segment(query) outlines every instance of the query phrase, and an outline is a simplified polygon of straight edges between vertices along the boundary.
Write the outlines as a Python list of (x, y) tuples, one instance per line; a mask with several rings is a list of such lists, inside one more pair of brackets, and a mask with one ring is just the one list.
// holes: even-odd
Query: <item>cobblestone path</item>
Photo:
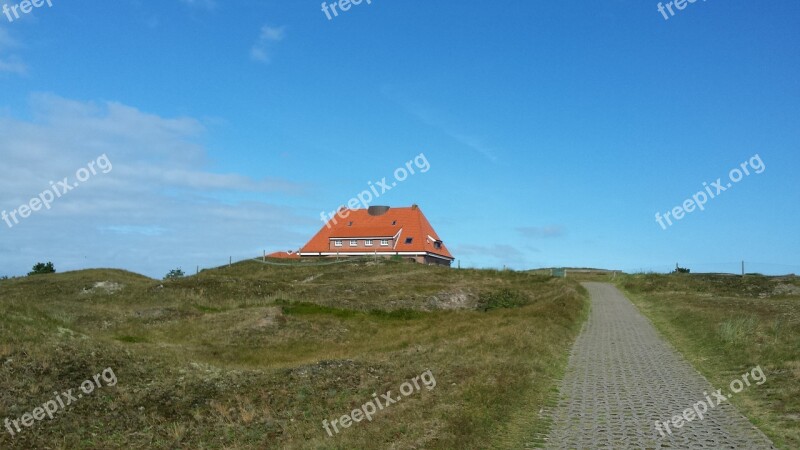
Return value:
[[(672, 433), (662, 437), (655, 427), (655, 421), (667, 421), (705, 398), (706, 391), (714, 404), (719, 401), (712, 396), (716, 389), (671, 347), (663, 339), (651, 324), (621, 292), (611, 285), (602, 283), (584, 283), (591, 295), (592, 306), (589, 320), (573, 347), (565, 377), (561, 385), (558, 405), (552, 410), (553, 427), (546, 444), (546, 448), (635, 448), (650, 449), (673, 448), (756, 449), (774, 448), (767, 438), (726, 401), (708, 410), (703, 420), (694, 419), (678, 429), (670, 424)], [(730, 394), (729, 386), (719, 386), (726, 397)], [(753, 382), (749, 389), (759, 389)]]

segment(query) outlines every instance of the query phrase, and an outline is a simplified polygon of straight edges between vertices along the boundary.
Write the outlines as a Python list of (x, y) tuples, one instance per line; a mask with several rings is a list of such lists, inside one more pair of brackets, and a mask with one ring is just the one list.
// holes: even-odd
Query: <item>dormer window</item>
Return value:
[(442, 247), (442, 243), (441, 241), (438, 241), (434, 242), (434, 248), (437, 249), (441, 249)]
[(407, 245), (409, 245), (413, 243), (413, 238), (409, 237), (411, 238), (406, 238), (405, 243)]
[(397, 222), (396, 220), (392, 222), (392, 226), (396, 226)]
[(358, 241), (356, 240), (350, 240), (350, 247), (357, 247), (358, 245)]
[(350, 227), (354, 224), (353, 223), (351, 220), (348, 224), (348, 227)]
[(334, 243), (335, 247), (342, 247), (343, 245), (343, 244), (342, 240), (335, 240)]

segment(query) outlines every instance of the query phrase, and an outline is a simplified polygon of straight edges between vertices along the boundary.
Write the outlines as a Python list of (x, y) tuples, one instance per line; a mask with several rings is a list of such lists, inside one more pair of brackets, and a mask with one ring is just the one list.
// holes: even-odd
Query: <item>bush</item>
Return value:
[(400, 309), (398, 310), (389, 311), (377, 310), (371, 310), (369, 314), (372, 316), (384, 319), (391, 320), (416, 320), (425, 317), (425, 313), (420, 311), (405, 309)]
[(183, 278), (185, 275), (181, 268), (177, 268), (170, 271), (164, 278), (164, 280), (173, 280), (181, 278)]
[(56, 271), (52, 262), (45, 263), (38, 263), (33, 266), (32, 271), (28, 273), (28, 276), (43, 274), (55, 273)]
[(488, 311), (501, 308), (514, 308), (523, 306), (527, 304), (528, 300), (526, 296), (520, 292), (505, 288), (498, 291), (486, 292), (479, 295), (478, 309), (484, 311)]

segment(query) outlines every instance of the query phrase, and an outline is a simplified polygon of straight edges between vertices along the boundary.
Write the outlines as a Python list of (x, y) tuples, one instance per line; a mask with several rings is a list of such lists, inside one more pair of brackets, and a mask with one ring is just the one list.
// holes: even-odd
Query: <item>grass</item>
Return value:
[(616, 281), (640, 309), (688, 360), (716, 387), (726, 388), (732, 380), (754, 367), (761, 366), (768, 380), (762, 386), (752, 386), (729, 400), (781, 448), (800, 448), (800, 280), (796, 277), (769, 277), (750, 275), (745, 277), (718, 275), (643, 275), (619, 276)]
[[(0, 427), (0, 448), (221, 448), (230, 449), (295, 448), (324, 449), (381, 448), (517, 448), (548, 431), (538, 412), (549, 400), (565, 367), (568, 351), (587, 312), (586, 292), (573, 281), (508, 271), (456, 270), (390, 261), (366, 261), (326, 266), (274, 266), (248, 261), (181, 279), (162, 282), (119, 270), (91, 270), (0, 281), (0, 418), (18, 418), (51, 398), (53, 392), (72, 388), (110, 366), (120, 382), (80, 400), (52, 421), (37, 422), (14, 438)], [(373, 393), (397, 392), (401, 383), (431, 369), (438, 387), (418, 393), (331, 438), (322, 429), (322, 420), (338, 418), (371, 399)]]
[(483, 311), (489, 311), (504, 308), (515, 308), (524, 306), (530, 303), (530, 300), (525, 292), (505, 288), (498, 291), (488, 292), (479, 296), (479, 309)]
[(147, 342), (147, 339), (142, 337), (134, 336), (118, 336), (114, 338), (118, 341), (128, 343), (143, 343)]

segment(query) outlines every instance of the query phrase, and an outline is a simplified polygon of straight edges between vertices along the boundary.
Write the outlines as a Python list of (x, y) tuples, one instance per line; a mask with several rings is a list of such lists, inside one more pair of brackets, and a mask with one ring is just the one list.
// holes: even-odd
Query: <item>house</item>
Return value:
[(298, 252), (300, 259), (313, 258), (349, 257), (366, 256), (387, 257), (398, 256), (414, 260), (419, 263), (450, 266), (454, 259), (417, 204), (410, 207), (394, 208), (383, 206), (374, 206), (367, 209), (342, 209)]

